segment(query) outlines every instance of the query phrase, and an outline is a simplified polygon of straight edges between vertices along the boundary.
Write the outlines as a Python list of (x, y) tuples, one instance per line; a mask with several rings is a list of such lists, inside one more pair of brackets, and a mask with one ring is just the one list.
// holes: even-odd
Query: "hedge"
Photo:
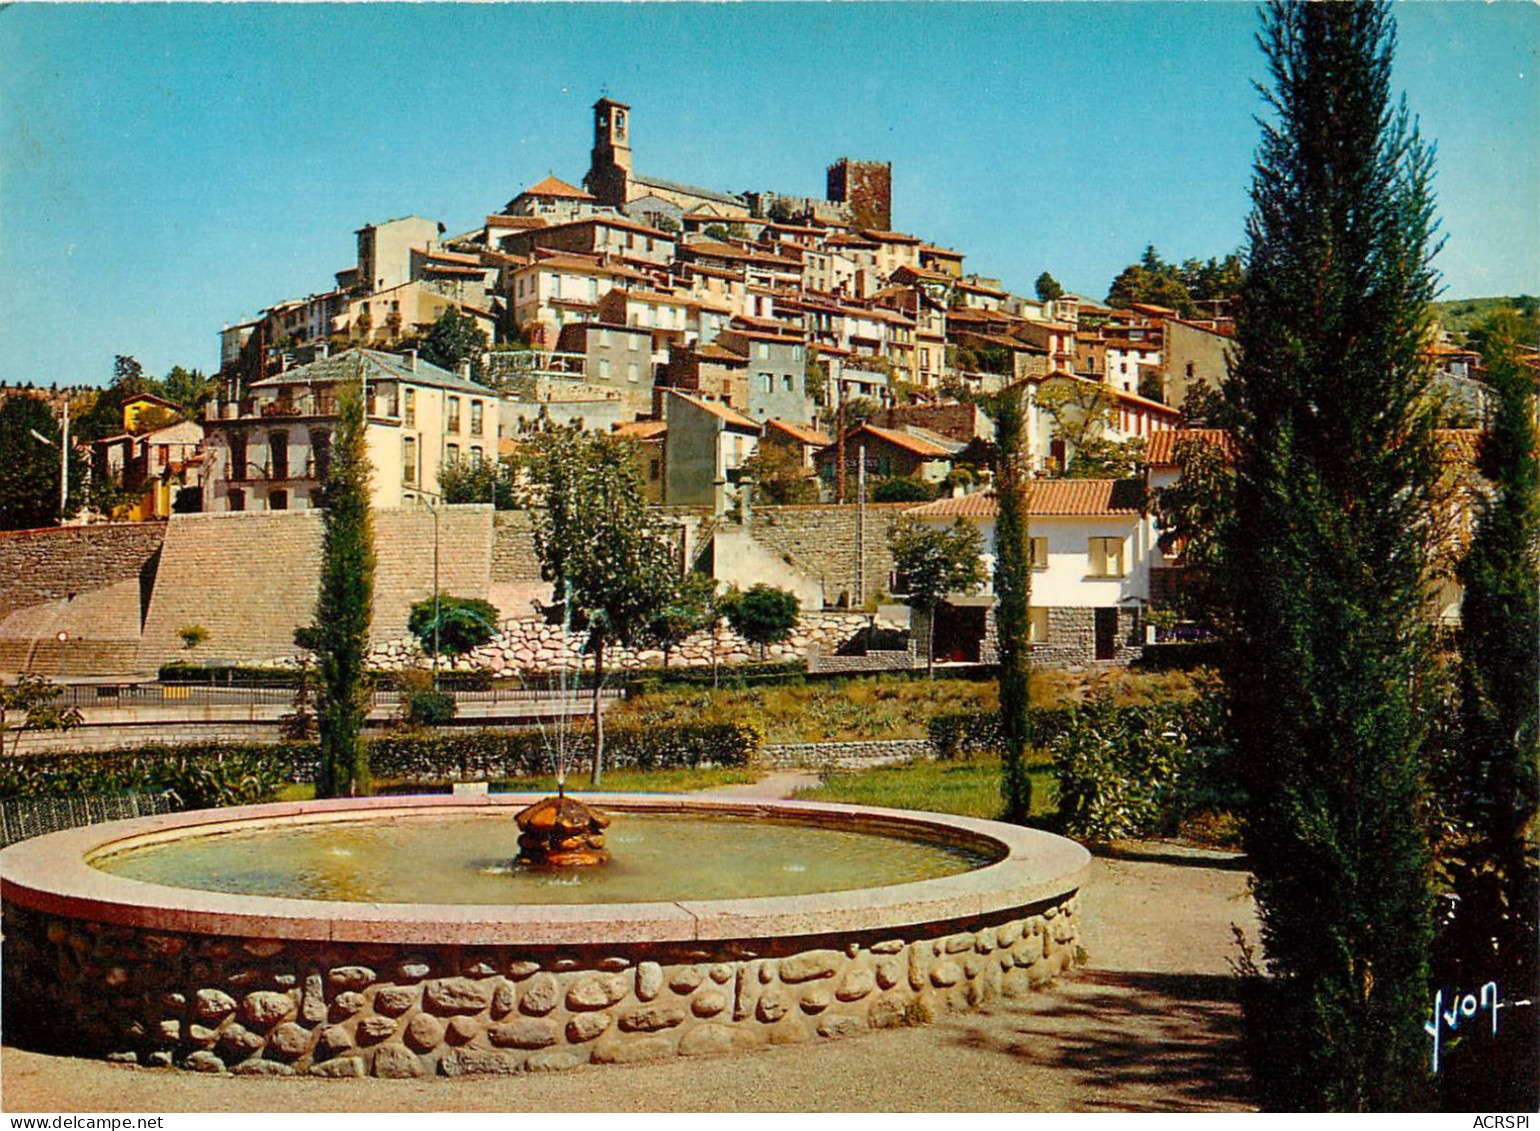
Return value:
[(291, 776), (296, 764), (311, 769), (315, 761), (314, 744), (293, 746), (220, 742), (182, 746), (147, 745), (115, 751), (32, 754), (0, 758), (0, 798), (174, 791), (188, 809), (255, 803), (271, 797)]
[[(190, 809), (253, 803), (272, 797), (284, 783), (314, 780), (318, 754), (316, 743), (270, 744), (218, 742), (183, 746), (148, 745), (109, 752), (61, 752), (0, 758), (0, 798), (174, 790)], [(368, 739), (372, 774), (376, 777), (429, 781), (551, 775), (554, 771), (551, 738), (539, 731), (479, 731), (464, 733), (432, 734), (390, 734)], [(757, 754), (762, 739), (754, 727), (724, 722), (643, 728), (618, 726), (606, 730), (606, 768), (666, 769), (748, 765)], [(574, 768), (586, 766), (592, 758), (592, 736), (574, 735), (567, 762)]]

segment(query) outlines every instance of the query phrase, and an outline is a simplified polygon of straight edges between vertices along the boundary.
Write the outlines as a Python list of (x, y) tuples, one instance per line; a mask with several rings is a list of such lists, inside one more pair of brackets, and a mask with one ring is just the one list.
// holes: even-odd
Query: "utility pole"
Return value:
[(63, 427), (61, 443), (60, 508), (60, 520), (62, 526), (69, 518), (68, 504), (68, 468), (70, 437), (70, 410), (68, 394), (65, 395), (63, 417)]
[(863, 439), (858, 448), (857, 488), (856, 563), (856, 599), (857, 607), (865, 607), (865, 571), (864, 567), (866, 503), (866, 445)]

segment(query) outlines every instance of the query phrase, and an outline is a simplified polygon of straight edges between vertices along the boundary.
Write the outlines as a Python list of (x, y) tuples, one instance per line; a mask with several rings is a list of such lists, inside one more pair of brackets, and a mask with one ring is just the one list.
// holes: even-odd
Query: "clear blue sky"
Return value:
[[(216, 369), (219, 329), (282, 299), (325, 290), (354, 257), (356, 227), (415, 212), (462, 232), (549, 171), (576, 184), (587, 169), (591, 105), (604, 89), (633, 106), (633, 146), (639, 171), (731, 191), (759, 188), (822, 196), (824, 167), (842, 154), (894, 163), (894, 226), (967, 253), (966, 265), (1025, 293), (1045, 268), (1070, 289), (1098, 297), (1150, 241), (1169, 259), (1221, 255), (1240, 247), (1259, 103), (1251, 82), (1262, 76), (1251, 3), (1162, 4), (433, 5), (12, 5), (0, 10), (0, 378), (12, 381), (106, 382), (115, 352), (132, 354), (157, 375), (177, 364)], [(1447, 246), (1439, 261), (1449, 297), (1540, 291), (1540, 9), (1530, 4), (1402, 3), (1396, 81), (1438, 147), (1438, 193)]]

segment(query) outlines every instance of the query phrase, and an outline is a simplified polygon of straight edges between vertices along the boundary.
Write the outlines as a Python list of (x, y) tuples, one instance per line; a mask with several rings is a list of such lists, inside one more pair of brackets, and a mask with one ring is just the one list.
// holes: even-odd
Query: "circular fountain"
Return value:
[(513, 814), (540, 811), (554, 844), (587, 849), (603, 825), (530, 795), (371, 798), (208, 810), (79, 828), (22, 842), (0, 853), (5, 1039), (59, 1051), (233, 1073), (410, 1076), (522, 1071), (715, 1053), (895, 1026), (1031, 991), (1075, 962), (1078, 892), (1091, 858), (1079, 845), (1045, 833), (967, 818), (836, 805), (636, 795), (592, 795), (610, 825), (606, 866), (555, 870), (515, 862)]

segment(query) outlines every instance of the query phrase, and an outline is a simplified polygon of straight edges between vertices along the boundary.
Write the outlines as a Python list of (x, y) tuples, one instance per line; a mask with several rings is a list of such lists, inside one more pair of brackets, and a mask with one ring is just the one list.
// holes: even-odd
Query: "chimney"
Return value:
[(472, 367), (470, 359), (462, 359), (457, 366), (457, 374), (463, 379), (467, 381), (471, 381), (472, 371)]
[(417, 350), (414, 348), (401, 351), (401, 355), (407, 363), (408, 369), (412, 372), (417, 372)]
[(317, 343), (315, 357), (317, 360), (324, 359), (329, 357), (329, 341), (323, 340)]

